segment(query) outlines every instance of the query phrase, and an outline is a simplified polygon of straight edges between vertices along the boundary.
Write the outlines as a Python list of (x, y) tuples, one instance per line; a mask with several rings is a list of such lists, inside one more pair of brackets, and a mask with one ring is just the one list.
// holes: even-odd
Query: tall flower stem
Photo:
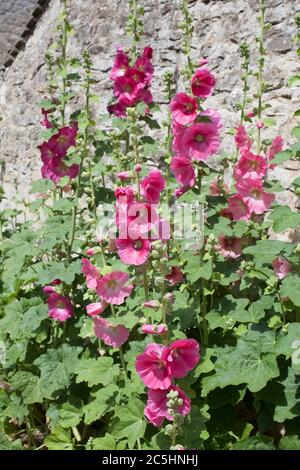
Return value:
[[(201, 327), (200, 327), (198, 319), (198, 314), (197, 316), (197, 320), (199, 331), (202, 330), (200, 335), (205, 346), (207, 346), (208, 342), (208, 324), (206, 319), (207, 307), (207, 301), (205, 293), (206, 283), (205, 279), (201, 278), (200, 297), (199, 299), (200, 313), (201, 318), (202, 316)], [(202, 170), (199, 164), (197, 175), (198, 191), (199, 195), (201, 195), (202, 189)], [(200, 268), (204, 267), (203, 266), (203, 259), (205, 251), (204, 246), (200, 248), (199, 253)]]
[(63, 6), (63, 10), (62, 17), (63, 15), (62, 36), (62, 51), (61, 64), (63, 73), (62, 76), (62, 95), (61, 110), (61, 114), (62, 126), (66, 125), (65, 124), (65, 114), (66, 100), (67, 78), (67, 56), (68, 34), (68, 17), (67, 4), (67, 0), (62, 0)]
[[(259, 56), (257, 77), (258, 83), (258, 89), (257, 96), (258, 100), (257, 113), (257, 117), (260, 121), (262, 116), (263, 102), (263, 97), (264, 89), (263, 76), (265, 60), (264, 36), (265, 26), (265, 0), (260, 0), (260, 14), (259, 18), (260, 24), (260, 34), (257, 39), (259, 46)], [(261, 150), (261, 128), (262, 127), (258, 126), (257, 141), (257, 153), (260, 154)]]

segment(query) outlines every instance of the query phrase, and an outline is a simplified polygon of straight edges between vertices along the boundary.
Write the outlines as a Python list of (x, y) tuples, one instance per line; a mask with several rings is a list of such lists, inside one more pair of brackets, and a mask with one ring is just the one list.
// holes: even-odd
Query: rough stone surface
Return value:
[(30, 19), (33, 11), (37, 4), (37, 0), (0, 0), (0, 64), (4, 63), (7, 57), (9, 50), (13, 48), (18, 41), (25, 28), (26, 24)]
[[(16, 183), (18, 194), (27, 195), (30, 179), (39, 177), (40, 163), (37, 149), (40, 117), (37, 104), (45, 93), (46, 68), (43, 55), (53, 39), (57, 16), (60, 10), (60, 0), (52, 0), (48, 9), (39, 22), (33, 36), (27, 42), (25, 50), (20, 52), (16, 59), (0, 79), (0, 154), (5, 163), (4, 186), (9, 195), (13, 195)], [(193, 44), (194, 57), (204, 56), (209, 58), (210, 65), (217, 78), (216, 94), (208, 100), (208, 104), (219, 109), (224, 120), (225, 150), (232, 144), (232, 137), (226, 136), (226, 129), (238, 123), (238, 116), (233, 107), (241, 97), (239, 45), (245, 39), (250, 42), (253, 60), (255, 59), (257, 26), (258, 0), (191, 0), (190, 9), (195, 19), (195, 32)], [(290, 131), (296, 123), (293, 113), (300, 105), (300, 89), (287, 87), (287, 79), (299, 70), (294, 42), (295, 32), (294, 15), (300, 11), (300, 3), (296, 0), (267, 0), (267, 19), (273, 26), (267, 34), (266, 44), (269, 53), (266, 65), (266, 80), (271, 83), (266, 98), (271, 106), (266, 112), (268, 117), (276, 118), (277, 126), (264, 131), (264, 137), (274, 136), (279, 131), (291, 143)], [(123, 0), (71, 0), (71, 20), (76, 31), (71, 40), (70, 51), (72, 55), (79, 55), (82, 48), (87, 48), (91, 53), (98, 82), (96, 89), (102, 99), (99, 111), (103, 111), (111, 94), (111, 85), (107, 73), (111, 66), (116, 46), (129, 44), (124, 31), (127, 15), (127, 2)], [(165, 70), (180, 70), (184, 59), (180, 52), (181, 32), (177, 26), (181, 19), (180, 0), (140, 0), (145, 7), (145, 34), (144, 45), (151, 43), (155, 52), (154, 61), (157, 66), (153, 86), (154, 98), (163, 104), (162, 79)], [(300, 173), (297, 163), (292, 170), (281, 168), (277, 171), (286, 189), (293, 178)], [(287, 197), (291, 196), (291, 203), (294, 207), (298, 203), (292, 193), (287, 189)]]

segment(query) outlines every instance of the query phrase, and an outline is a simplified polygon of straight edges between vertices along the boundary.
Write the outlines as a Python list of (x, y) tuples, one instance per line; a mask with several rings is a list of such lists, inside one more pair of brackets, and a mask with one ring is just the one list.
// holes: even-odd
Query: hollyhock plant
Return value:
[(160, 199), (160, 194), (165, 188), (166, 183), (161, 171), (157, 170), (151, 170), (147, 176), (141, 181), (141, 192), (145, 199), (149, 204), (157, 204)]
[(82, 262), (82, 272), (85, 274), (87, 287), (90, 289), (95, 290), (101, 277), (100, 271), (87, 259), (83, 257)]
[(148, 420), (153, 424), (158, 427), (162, 425), (164, 418), (170, 421), (174, 421), (174, 417), (170, 413), (168, 409), (167, 404), (169, 400), (168, 395), (170, 391), (174, 391), (178, 393), (178, 398), (182, 400), (182, 404), (178, 407), (177, 411), (181, 416), (185, 416), (190, 413), (191, 409), (191, 402), (184, 392), (179, 387), (175, 386), (171, 386), (168, 390), (164, 390), (148, 389), (148, 397), (147, 404), (145, 410), (145, 415)]
[(292, 270), (292, 267), (289, 261), (282, 257), (277, 257), (279, 258), (274, 259), (272, 263), (273, 269), (277, 277), (281, 280), (285, 278)]
[(91, 317), (94, 317), (99, 315), (103, 313), (107, 306), (107, 303), (104, 301), (100, 302), (99, 302), (88, 304), (86, 307), (87, 314)]
[(169, 366), (172, 377), (177, 378), (182, 378), (186, 376), (188, 372), (194, 369), (200, 360), (199, 344), (196, 340), (192, 339), (181, 339), (173, 342), (169, 347), (169, 353), (167, 357), (167, 362)]
[(153, 335), (164, 335), (167, 333), (168, 329), (167, 325), (163, 324), (156, 325), (148, 324), (144, 324), (143, 326), (142, 324), (141, 330), (143, 333)]
[(115, 348), (119, 348), (128, 340), (130, 332), (125, 326), (121, 325), (116, 325), (111, 323), (105, 319), (101, 317), (96, 317), (98, 318), (94, 318), (94, 330), (97, 337), (104, 341), (105, 345), (111, 346)]
[(238, 182), (237, 187), (239, 193), (247, 204), (251, 212), (255, 214), (262, 214), (270, 209), (271, 205), (275, 198), (275, 195), (271, 193), (265, 192), (263, 186), (262, 181), (259, 179), (247, 178), (249, 179), (243, 179)]
[(126, 285), (129, 279), (129, 274), (119, 271), (114, 271), (109, 273), (104, 276), (97, 282), (96, 291), (102, 300), (115, 305), (121, 305), (125, 300), (131, 293), (134, 287), (132, 284)]
[(206, 68), (199, 68), (196, 72), (192, 78), (191, 87), (193, 95), (200, 98), (205, 99), (210, 96), (215, 86), (216, 82), (214, 75)]
[(174, 136), (173, 147), (176, 153), (180, 155), (183, 155), (193, 160), (205, 161), (212, 155), (218, 152), (220, 145), (220, 136), (218, 127), (212, 123), (206, 123), (205, 122), (193, 124), (186, 128), (184, 132)]
[(196, 100), (185, 93), (177, 93), (170, 103), (170, 107), (172, 114), (173, 119), (180, 125), (185, 125), (194, 121), (196, 117), (198, 108), (198, 104)]
[(245, 241), (241, 238), (235, 237), (227, 237), (224, 235), (220, 235), (219, 238), (219, 245), (217, 248), (222, 256), (230, 258), (235, 259), (241, 256), (242, 255), (242, 251), (245, 245)]
[(185, 188), (194, 186), (195, 182), (195, 172), (193, 166), (191, 162), (188, 158), (179, 156), (173, 156), (171, 163), (170, 168), (174, 174), (175, 177), (180, 186), (185, 187)]
[(120, 258), (123, 263), (127, 265), (133, 265), (138, 266), (144, 264), (148, 259), (150, 253), (151, 247), (151, 242), (144, 238), (140, 238), (133, 240), (129, 238), (123, 239), (117, 239), (116, 242), (117, 250)]
[(159, 344), (151, 343), (146, 346), (145, 352), (137, 356), (136, 363), (136, 369), (142, 380), (147, 387), (154, 389), (168, 389), (172, 383), (169, 366), (167, 362), (167, 358), (169, 354), (169, 348)]
[(48, 315), (53, 319), (58, 321), (63, 322), (73, 316), (74, 312), (72, 303), (70, 297), (60, 295), (55, 292), (51, 292), (47, 300), (48, 308)]

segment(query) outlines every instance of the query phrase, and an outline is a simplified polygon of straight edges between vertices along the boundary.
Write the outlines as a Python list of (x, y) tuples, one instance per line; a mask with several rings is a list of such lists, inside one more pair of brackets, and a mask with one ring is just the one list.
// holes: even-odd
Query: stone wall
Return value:
[[(0, 84), (0, 158), (7, 164), (3, 184), (11, 197), (14, 191), (14, 179), (18, 180), (18, 194), (27, 195), (30, 179), (40, 176), (40, 162), (37, 150), (40, 118), (38, 103), (45, 93), (46, 70), (43, 55), (53, 38), (57, 16), (60, 10), (60, 0), (52, 0), (48, 9), (39, 22), (32, 37), (28, 39), (25, 50), (20, 52), (11, 66), (5, 71)], [(233, 107), (241, 96), (239, 45), (243, 39), (249, 40), (253, 54), (256, 48), (258, 0), (191, 0), (190, 9), (195, 19), (195, 35), (193, 43), (193, 52), (196, 57), (204, 56), (209, 59), (210, 65), (217, 78), (216, 94), (209, 99), (209, 105), (216, 107), (221, 111), (224, 121), (225, 129), (237, 123), (238, 117)], [(267, 20), (273, 25), (268, 33), (266, 43), (269, 53), (266, 65), (266, 78), (270, 85), (267, 98), (271, 106), (266, 112), (269, 117), (276, 118), (277, 124), (272, 130), (272, 136), (277, 130), (290, 141), (289, 132), (296, 122), (292, 117), (293, 113), (300, 105), (300, 90), (287, 88), (287, 79), (298, 70), (294, 39), (296, 31), (294, 21), (295, 14), (300, 11), (299, 0), (267, 0)], [(107, 73), (111, 66), (116, 46), (129, 43), (124, 31), (127, 15), (127, 0), (70, 0), (71, 19), (76, 32), (71, 41), (70, 50), (72, 55), (79, 54), (84, 47), (89, 50), (94, 61), (95, 75), (99, 81), (96, 88), (102, 99), (99, 111), (104, 110), (111, 93), (111, 85)], [(180, 69), (183, 59), (180, 51), (181, 33), (178, 27), (181, 16), (179, 8), (180, 0), (140, 0), (145, 7), (145, 44), (151, 43), (155, 50), (154, 61), (157, 66), (153, 87), (154, 97), (158, 102), (163, 103), (162, 88), (162, 76), (166, 69)], [(278, 169), (278, 175), (286, 186), (296, 175), (300, 165), (292, 165), (291, 169)], [(289, 190), (285, 196), (293, 205), (298, 201)], [(227, 136), (225, 140), (226, 149), (233, 141)]]

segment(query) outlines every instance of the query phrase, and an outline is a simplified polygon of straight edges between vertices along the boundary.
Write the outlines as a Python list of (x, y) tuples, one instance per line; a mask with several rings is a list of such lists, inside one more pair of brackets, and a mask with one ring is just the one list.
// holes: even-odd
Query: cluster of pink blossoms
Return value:
[(144, 48), (143, 52), (137, 59), (131, 67), (130, 64), (130, 59), (123, 49), (119, 48), (116, 55), (113, 68), (110, 73), (110, 77), (114, 82), (114, 94), (116, 102), (108, 106), (108, 111), (118, 117), (125, 117), (127, 108), (135, 106), (139, 103), (143, 102), (148, 105), (154, 101), (150, 90), (150, 86), (154, 69), (151, 62), (153, 51), (150, 46)]
[(161, 238), (168, 237), (169, 233), (167, 221), (159, 219), (157, 212), (156, 206), (159, 202), (161, 193), (165, 188), (166, 183), (162, 173), (158, 170), (150, 170), (148, 175), (141, 180), (140, 187), (140, 198), (132, 186), (127, 186), (119, 187), (115, 190), (116, 202), (116, 223), (118, 230), (118, 237), (116, 241), (116, 246), (120, 258), (123, 263), (129, 265), (143, 265), (147, 260), (151, 250), (151, 242), (156, 239)]
[(82, 271), (86, 277), (87, 287), (91, 290), (95, 291), (99, 297), (99, 301), (86, 306), (87, 314), (94, 319), (94, 328), (96, 336), (104, 341), (105, 344), (118, 348), (128, 340), (130, 331), (124, 326), (114, 324), (100, 316), (109, 304), (114, 305), (120, 305), (124, 303), (126, 298), (131, 294), (134, 286), (130, 284), (128, 286), (129, 275), (121, 271), (114, 271), (102, 276), (99, 270), (87, 259), (82, 258)]
[(242, 124), (237, 130), (235, 141), (241, 156), (235, 166), (234, 171), (236, 194), (228, 198), (228, 206), (222, 214), (234, 220), (250, 220), (252, 216), (263, 214), (270, 209), (271, 205), (275, 198), (275, 195), (264, 190), (264, 183), (268, 170), (275, 167), (269, 163), (275, 156), (278, 152), (282, 151), (283, 145), (283, 139), (280, 135), (274, 139), (265, 156), (254, 154), (251, 149), (253, 143)]
[(136, 369), (142, 380), (148, 388), (148, 399), (145, 411), (145, 415), (149, 421), (156, 426), (161, 426), (165, 418), (171, 421), (174, 419), (168, 407), (168, 394), (172, 391), (177, 392), (180, 403), (176, 412), (183, 416), (187, 415), (190, 411), (191, 407), (190, 399), (186, 395), (180, 388), (174, 385), (174, 379), (184, 378), (190, 371), (194, 369), (200, 360), (199, 345), (197, 341), (193, 339), (182, 339), (172, 342), (169, 346), (153, 343), (148, 344), (144, 352), (136, 358)]
[[(41, 170), (42, 177), (45, 179), (50, 179), (56, 183), (58, 183), (62, 177), (67, 176), (71, 179), (76, 178), (79, 173), (79, 165), (75, 164), (68, 166), (65, 159), (70, 148), (76, 146), (76, 140), (78, 129), (78, 123), (74, 122), (71, 126), (66, 126), (61, 129), (48, 140), (39, 146), (41, 157), (43, 164)], [(46, 119), (45, 125), (49, 126), (50, 122)]]
[(195, 177), (194, 162), (201, 161), (205, 161), (219, 150), (220, 142), (221, 119), (219, 113), (212, 109), (203, 110), (202, 103), (212, 92), (215, 85), (215, 79), (211, 72), (206, 68), (201, 66), (206, 64), (207, 60), (200, 60), (200, 67), (193, 76), (191, 82), (192, 97), (183, 92), (176, 94), (172, 100), (170, 106), (172, 114), (173, 142), (173, 147), (174, 155), (171, 162), (171, 169), (181, 188), (175, 192), (175, 196), (179, 196), (195, 185)]

